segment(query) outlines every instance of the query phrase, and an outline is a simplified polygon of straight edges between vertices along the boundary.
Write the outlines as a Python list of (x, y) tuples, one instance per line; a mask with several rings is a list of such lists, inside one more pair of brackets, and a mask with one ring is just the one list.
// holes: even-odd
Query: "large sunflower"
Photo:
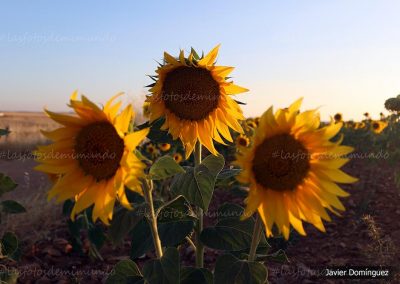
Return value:
[(133, 110), (130, 104), (119, 114), (118, 113), (121, 103), (113, 103), (115, 95), (102, 109), (82, 95), (82, 100), (77, 100), (77, 91), (71, 97), (69, 106), (76, 112), (77, 116), (73, 116), (46, 111), (49, 117), (63, 126), (51, 132), (42, 131), (53, 143), (46, 146), (39, 146), (36, 152), (36, 160), (40, 163), (35, 169), (58, 177), (48, 195), (49, 199), (56, 197), (58, 202), (72, 198), (76, 201), (71, 216), (73, 220), (75, 215), (94, 204), (92, 217), (95, 222), (98, 218), (107, 225), (112, 217), (114, 204), (116, 199), (125, 207), (131, 208), (125, 193), (125, 186), (134, 191), (141, 193), (141, 185), (139, 179), (144, 176), (143, 170), (145, 166), (136, 156), (133, 152), (138, 144), (147, 136), (148, 128), (128, 134), (128, 129), (133, 117)]
[(274, 116), (272, 107), (265, 112), (260, 119), (260, 123), (253, 136), (252, 146), (244, 149), (237, 157), (237, 164), (243, 169), (237, 180), (249, 185), (249, 195), (245, 201), (246, 207), (243, 218), (249, 217), (257, 210), (263, 221), (268, 236), (272, 236), (272, 229), (274, 224), (287, 240), (288, 238), (291, 224), (302, 236), (306, 234), (303, 228), (302, 220), (311, 223), (321, 231), (325, 231), (321, 218), (330, 222), (326, 209), (338, 214), (336, 210), (346, 210), (338, 198), (348, 196), (336, 183), (352, 183), (358, 180), (341, 171), (340, 167), (347, 163), (349, 159), (342, 157), (354, 150), (350, 147), (340, 145), (341, 141), (333, 142), (329, 141), (341, 130), (342, 123), (333, 123), (320, 129), (320, 119), (316, 109), (300, 113), (301, 98), (288, 108), (278, 110)]
[(155, 82), (150, 90), (152, 94), (148, 98), (150, 113), (150, 122), (162, 117), (166, 119), (161, 129), (168, 129), (174, 139), (180, 139), (186, 151), (186, 157), (189, 156), (198, 140), (213, 154), (217, 154), (212, 140), (225, 144), (222, 137), (233, 143), (229, 128), (240, 133), (244, 132), (238, 121), (244, 119), (242, 112), (236, 101), (229, 96), (248, 91), (247, 89), (238, 86), (227, 80), (227, 76), (235, 68), (224, 66), (215, 66), (215, 61), (218, 53), (219, 45), (212, 50), (212, 51), (202, 58), (198, 57), (193, 49), (186, 59), (182, 49), (177, 59), (165, 52), (164, 57), (165, 63), (156, 70)]

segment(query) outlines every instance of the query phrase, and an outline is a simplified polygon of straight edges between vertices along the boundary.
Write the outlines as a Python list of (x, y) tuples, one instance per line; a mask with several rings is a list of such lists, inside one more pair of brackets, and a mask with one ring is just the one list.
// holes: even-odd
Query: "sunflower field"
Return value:
[[(208, 52), (199, 54), (192, 48), (190, 52), (164, 53), (163, 60), (149, 77), (148, 93), (141, 109), (145, 122), (135, 123), (135, 105), (122, 105), (123, 92), (116, 94), (101, 106), (75, 90), (68, 101), (69, 113), (59, 113), (46, 109), (45, 114), (58, 126), (40, 130), (47, 142), (36, 146), (31, 153), (34, 160), (34, 172), (45, 174), (47, 203), (60, 204), (58, 216), (46, 233), (38, 236), (26, 230), (21, 232), (18, 216), (33, 217), (32, 207), (26, 208), (33, 199), (21, 203), (10, 191), (18, 191), (20, 186), (5, 174), (0, 174), (0, 220), (7, 223), (0, 231), (0, 278), (3, 283), (168, 283), (172, 284), (187, 283), (324, 283), (330, 275), (324, 267), (353, 266), (389, 267), (391, 281), (400, 281), (396, 268), (399, 263), (400, 236), (398, 226), (400, 193), (399, 140), (400, 95), (381, 102), (388, 114), (365, 114), (362, 121), (347, 120), (341, 113), (331, 114), (328, 122), (321, 120), (319, 108), (303, 109), (302, 103), (307, 97), (297, 99), (281, 110), (266, 104), (264, 113), (258, 117), (244, 117), (241, 106), (252, 101), (238, 101), (235, 96), (249, 91), (240, 85), (240, 78), (230, 78), (233, 67), (216, 64), (220, 45)], [(11, 128), (0, 131), (0, 141), (13, 133)], [(381, 194), (388, 187), (396, 189), (389, 194)]]

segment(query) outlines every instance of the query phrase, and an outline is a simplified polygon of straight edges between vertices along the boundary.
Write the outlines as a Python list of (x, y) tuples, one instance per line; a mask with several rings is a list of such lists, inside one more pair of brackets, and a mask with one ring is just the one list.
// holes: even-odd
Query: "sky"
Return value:
[(77, 89), (97, 103), (103, 103), (113, 95), (121, 91), (126, 92), (125, 101), (134, 103), (138, 110), (148, 90), (144, 87), (152, 82), (146, 75), (152, 75), (165, 50), (176, 56), (180, 49), (188, 50), (192, 47), (207, 52), (217, 44), (221, 44), (218, 65), (236, 66), (232, 75), (235, 83), (249, 89), (248, 93), (236, 96), (238, 100), (247, 103), (242, 107), (246, 116), (260, 115), (270, 106), (285, 107), (298, 98), (304, 97), (303, 109), (319, 107), (323, 119), (328, 119), (337, 112), (343, 113), (345, 119), (361, 119), (363, 113), (367, 111), (374, 117), (378, 118), (386, 99), (397, 95), (400, 91), (400, 1), (336, 0), (332, 1), (122, 1), (88, 0), (84, 1), (18, 0), (0, 0), (0, 111), (40, 111), (45, 107), (55, 111), (66, 111), (70, 94)]

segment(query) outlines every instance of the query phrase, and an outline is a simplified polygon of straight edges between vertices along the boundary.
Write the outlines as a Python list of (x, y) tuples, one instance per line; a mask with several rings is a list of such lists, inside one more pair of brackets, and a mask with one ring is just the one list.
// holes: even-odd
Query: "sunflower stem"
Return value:
[(255, 260), (256, 252), (258, 245), (259, 244), (262, 231), (262, 221), (259, 215), (257, 214), (256, 220), (253, 232), (252, 240), (250, 249), (249, 254), (248, 260), (250, 261), (254, 261)]
[[(204, 266), (204, 246), (201, 241), (200, 239), (200, 235), (203, 229), (203, 209), (199, 207), (197, 207), (197, 214), (198, 220), (196, 230), (196, 267), (201, 268), (205, 267)], [(196, 166), (200, 165), (202, 157), (202, 144), (198, 141), (195, 146), (194, 152), (195, 166)]]
[(153, 184), (151, 180), (146, 180), (141, 183), (143, 183), (144, 195), (145, 200), (149, 207), (150, 213), (149, 219), (155, 250), (158, 259), (160, 259), (163, 255), (163, 253), (161, 243), (158, 232), (157, 221), (157, 216), (156, 218), (154, 207), (152, 193), (153, 188)]

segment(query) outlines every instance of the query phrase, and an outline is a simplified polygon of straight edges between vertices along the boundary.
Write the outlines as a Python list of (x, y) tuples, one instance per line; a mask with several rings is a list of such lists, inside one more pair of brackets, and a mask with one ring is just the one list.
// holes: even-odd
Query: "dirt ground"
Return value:
[[(273, 283), (348, 283), (344, 281), (313, 280), (310, 274), (315, 267), (353, 265), (385, 265), (398, 266), (400, 262), (400, 228), (399, 224), (400, 212), (400, 191), (394, 187), (393, 170), (383, 160), (379, 165), (367, 166), (361, 161), (353, 161), (344, 169), (361, 180), (357, 184), (343, 187), (351, 193), (350, 197), (342, 199), (346, 209), (342, 217), (332, 216), (332, 222), (325, 223), (327, 231), (325, 234), (306, 224), (307, 237), (302, 237), (294, 233), (291, 242), (272, 246), (274, 250), (284, 247), (289, 261), (285, 263), (271, 262), (266, 263), (269, 270), (269, 280)], [(72, 281), (86, 283), (97, 283), (105, 279), (115, 263), (129, 255), (129, 241), (120, 248), (116, 248), (106, 245), (101, 251), (104, 261), (94, 261), (85, 255), (79, 255), (71, 251), (65, 219), (61, 218), (61, 205), (46, 202), (46, 194), (48, 183), (45, 176), (31, 169), (34, 165), (33, 160), (19, 161), (8, 161), (0, 160), (0, 171), (9, 175), (19, 183), (19, 187), (13, 193), (3, 196), (7, 198), (14, 198), (28, 208), (26, 213), (11, 217), (2, 224), (1, 232), (8, 229), (16, 231), (22, 241), (23, 255), (20, 263), (7, 263), (8, 268), (18, 268), (21, 274), (20, 283), (68, 283)], [(240, 198), (234, 196), (226, 190), (217, 190), (210, 207), (211, 212), (224, 202), (241, 202)], [(186, 265), (194, 262), (194, 252), (188, 247), (181, 247), (181, 257)], [(212, 267), (219, 253), (206, 248), (205, 262), (208, 267)], [(147, 256), (137, 262), (141, 264), (146, 261)], [(399, 277), (391, 283), (400, 283)], [(212, 221), (207, 219), (206, 224)]]

